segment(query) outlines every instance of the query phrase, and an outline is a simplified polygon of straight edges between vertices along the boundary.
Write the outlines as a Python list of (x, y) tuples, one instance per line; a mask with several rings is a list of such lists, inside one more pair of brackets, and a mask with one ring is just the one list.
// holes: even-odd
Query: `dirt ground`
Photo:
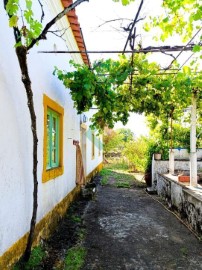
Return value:
[(81, 230), (85, 230), (85, 236), (82, 240), (82, 244), (87, 252), (82, 270), (170, 270), (178, 269), (189, 270), (198, 270), (202, 269), (202, 243), (170, 212), (165, 209), (163, 205), (156, 200), (157, 195), (147, 195), (144, 185), (131, 184), (130, 188), (119, 188), (115, 185), (113, 177), (109, 178), (107, 183), (103, 187), (100, 183), (101, 177), (99, 175), (94, 179), (97, 184), (97, 190), (96, 194), (92, 200), (80, 199), (71, 206), (65, 217), (58, 227), (54, 234), (44, 245), (47, 255), (40, 265), (36, 269), (41, 269), (74, 270), (76, 269), (66, 267), (64, 263), (64, 258), (70, 248), (78, 243)]

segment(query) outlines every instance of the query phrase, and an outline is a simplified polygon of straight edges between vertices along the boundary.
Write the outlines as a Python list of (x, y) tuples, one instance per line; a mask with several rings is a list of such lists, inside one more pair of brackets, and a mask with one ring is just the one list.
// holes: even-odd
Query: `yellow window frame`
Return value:
[[(63, 161), (63, 126), (64, 108), (62, 107), (56, 102), (51, 99), (46, 95), (44, 93), (43, 97), (44, 113), (44, 133), (43, 152), (43, 165), (42, 182), (44, 183), (59, 176), (63, 174), (64, 170)], [(59, 166), (53, 168), (47, 169), (47, 120), (48, 108), (54, 111), (58, 114), (59, 114), (59, 142), (60, 140), (59, 149)]]

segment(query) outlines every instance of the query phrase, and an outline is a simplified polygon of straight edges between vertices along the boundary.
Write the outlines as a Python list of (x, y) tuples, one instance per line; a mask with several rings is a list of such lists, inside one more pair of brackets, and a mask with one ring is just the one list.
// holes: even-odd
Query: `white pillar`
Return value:
[(156, 166), (156, 164), (155, 166), (156, 160), (154, 158), (154, 153), (152, 156), (152, 176), (151, 174), (152, 180), (151, 178), (152, 182), (152, 188), (154, 185), (154, 181), (156, 181), (155, 177), (156, 173), (156, 169), (155, 171)]
[(170, 174), (174, 174), (174, 153), (173, 149), (170, 149), (169, 152), (169, 172)]
[(196, 144), (196, 96), (193, 92), (192, 99), (191, 116), (191, 121), (190, 138), (190, 185), (194, 187), (195, 186), (197, 186), (197, 161)]

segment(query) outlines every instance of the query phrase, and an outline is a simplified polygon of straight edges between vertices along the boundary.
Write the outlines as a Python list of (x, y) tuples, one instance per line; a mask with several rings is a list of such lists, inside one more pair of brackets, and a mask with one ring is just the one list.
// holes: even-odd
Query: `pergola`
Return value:
[[(131, 54), (131, 65), (133, 65), (133, 58), (134, 54), (145, 53), (162, 53), (173, 58), (169, 65), (166, 68), (160, 69), (158, 75), (162, 75), (177, 74), (182, 68), (190, 59), (194, 54), (193, 52), (181, 65), (178, 69), (172, 69), (172, 64), (183, 52), (192, 51), (195, 45), (202, 45), (201, 42), (195, 44), (194, 41), (195, 37), (201, 32), (202, 28), (198, 29), (196, 33), (192, 37), (187, 44), (183, 45), (179, 45), (173, 46), (169, 45), (163, 46), (148, 46), (144, 48), (135, 49), (135, 43), (137, 35), (137, 30), (136, 26), (139, 21), (144, 19), (139, 17), (140, 15), (144, 0), (141, 0), (140, 4), (137, 11), (133, 21), (130, 24), (125, 30), (129, 33), (123, 50), (111, 50), (107, 51), (95, 50), (88, 51), (85, 46), (77, 51), (67, 50), (69, 51), (39, 51), (39, 53), (43, 53), (47, 54), (51, 53), (64, 54), (80, 54), (88, 59), (88, 54), (98, 54), (102, 53), (107, 54)], [(196, 112), (197, 104), (197, 100), (196, 95), (193, 91), (192, 98), (191, 111), (190, 134), (190, 185), (194, 187), (197, 186), (197, 163), (196, 140), (196, 128), (197, 110)], [(174, 152), (172, 148), (170, 151), (169, 167), (169, 171), (172, 175), (174, 172)], [(133, 79), (133, 75), (137, 75), (135, 73), (131, 74), (130, 81), (129, 83), (132, 84)], [(167, 52), (180, 52), (176, 55), (170, 54)], [(130, 49), (127, 49), (129, 45)], [(90, 62), (87, 63), (90, 64)]]

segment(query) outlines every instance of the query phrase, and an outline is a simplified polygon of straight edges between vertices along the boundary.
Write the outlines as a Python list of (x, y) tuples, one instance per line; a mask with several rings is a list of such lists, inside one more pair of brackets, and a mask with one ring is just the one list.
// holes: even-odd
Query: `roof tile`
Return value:
[[(73, 33), (76, 40), (77, 44), (79, 48), (79, 50), (85, 50), (85, 44), (81, 31), (80, 26), (77, 15), (76, 16), (75, 8), (67, 13), (67, 17), (71, 27)], [(82, 58), (85, 64), (90, 65), (89, 59), (87, 53), (81, 53)], [(73, 1), (71, 0), (61, 0), (62, 3), (64, 7), (68, 7), (69, 5), (73, 3)]]

